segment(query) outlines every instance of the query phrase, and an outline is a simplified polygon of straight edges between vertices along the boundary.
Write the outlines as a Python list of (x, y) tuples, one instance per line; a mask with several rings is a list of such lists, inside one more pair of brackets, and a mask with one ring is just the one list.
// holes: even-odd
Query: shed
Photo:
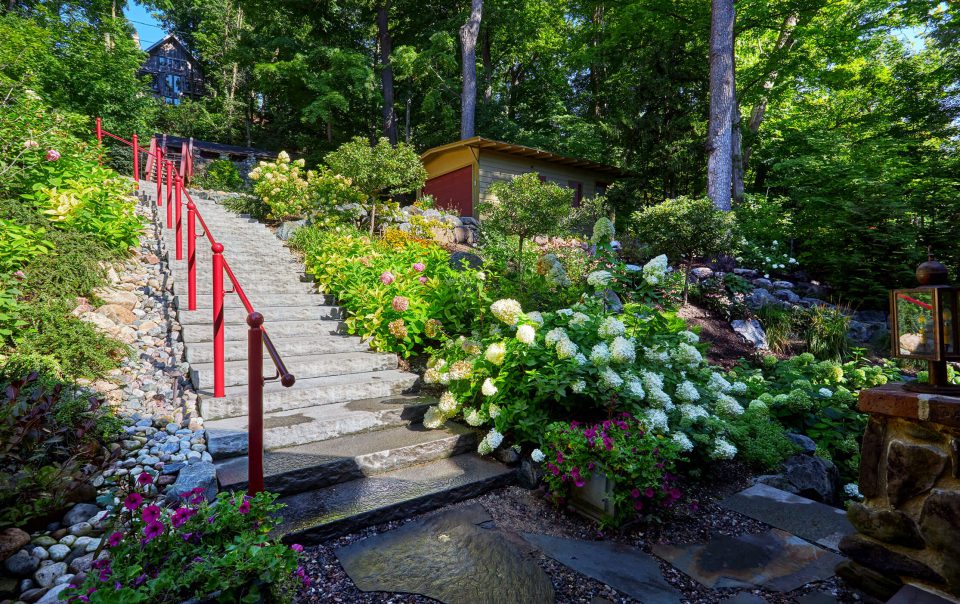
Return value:
[(422, 192), (433, 196), (441, 208), (458, 210), (461, 216), (474, 216), (478, 203), (495, 200), (489, 189), (496, 181), (507, 181), (524, 173), (538, 172), (542, 179), (571, 189), (571, 206), (578, 207), (582, 199), (603, 193), (609, 184), (623, 173), (616, 167), (591, 161), (566, 157), (534, 148), (477, 137), (473, 137), (427, 150), (421, 155), (428, 177)]
[(147, 75), (151, 77), (151, 88), (155, 96), (162, 99), (167, 104), (179, 105), (184, 97), (195, 99), (204, 96), (204, 80), (199, 60), (193, 55), (183, 42), (173, 35), (168, 35), (145, 50), (147, 57), (138, 75)]

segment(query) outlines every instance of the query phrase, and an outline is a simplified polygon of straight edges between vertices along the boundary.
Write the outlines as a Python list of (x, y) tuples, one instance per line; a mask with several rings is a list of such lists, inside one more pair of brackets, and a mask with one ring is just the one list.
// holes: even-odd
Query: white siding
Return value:
[(545, 177), (547, 181), (553, 182), (563, 187), (568, 187), (570, 181), (577, 181), (583, 184), (583, 199), (594, 196), (597, 181), (610, 183), (613, 177), (593, 172), (528, 158), (496, 153), (481, 149), (479, 157), (479, 202), (495, 201), (495, 197), (489, 191), (490, 186), (496, 181), (508, 181), (515, 177), (528, 172), (536, 172)]

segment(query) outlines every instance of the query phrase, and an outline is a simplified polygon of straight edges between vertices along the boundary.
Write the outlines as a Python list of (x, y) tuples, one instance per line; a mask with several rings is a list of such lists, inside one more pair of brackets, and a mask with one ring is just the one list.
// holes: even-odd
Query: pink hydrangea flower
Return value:
[(28, 140), (23, 143), (23, 147), (26, 149), (31, 149), (39, 147), (39, 143), (33, 140)]
[(418, 262), (418, 263), (413, 264), (412, 268), (417, 272), (424, 272), (425, 270), (425, 265), (422, 263)]
[(419, 282), (422, 284), (426, 284), (428, 280), (429, 279), (425, 276), (421, 276), (420, 278), (419, 276)]
[(48, 161), (57, 161), (62, 156), (59, 152), (53, 149), (49, 149), (46, 153), (45, 158)]
[(392, 303), (392, 308), (398, 312), (406, 312), (409, 306), (409, 301), (406, 297), (400, 296), (394, 296)]
[(380, 276), (380, 280), (384, 285), (389, 285), (395, 281), (395, 276), (390, 272), (385, 270)]

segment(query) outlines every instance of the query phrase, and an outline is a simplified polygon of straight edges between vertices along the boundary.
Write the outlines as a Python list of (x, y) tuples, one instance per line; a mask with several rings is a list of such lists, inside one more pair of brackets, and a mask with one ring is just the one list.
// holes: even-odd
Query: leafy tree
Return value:
[(397, 195), (412, 193), (422, 188), (427, 175), (419, 156), (411, 146), (400, 142), (395, 148), (386, 137), (381, 138), (376, 145), (371, 146), (363, 137), (356, 137), (325, 157), (325, 161), (332, 171), (351, 180), (353, 185), (365, 194), (369, 200), (370, 224), (370, 234), (374, 232), (378, 206), (385, 200)]
[(515, 177), (510, 182), (498, 181), (492, 185), (490, 191), (497, 201), (481, 203), (478, 208), (485, 227), (493, 232), (518, 238), (516, 261), (518, 273), (522, 279), (523, 271), (522, 262), (524, 241), (538, 235), (554, 235), (561, 229), (563, 220), (570, 211), (570, 190), (549, 182), (542, 181), (537, 173), (531, 172)]
[(642, 244), (647, 245), (652, 255), (665, 254), (675, 262), (679, 261), (684, 266), (684, 303), (687, 303), (689, 275), (693, 262), (698, 258), (713, 256), (727, 251), (730, 246), (731, 214), (718, 209), (709, 198), (693, 198), (681, 196), (643, 210), (633, 217), (636, 235)]

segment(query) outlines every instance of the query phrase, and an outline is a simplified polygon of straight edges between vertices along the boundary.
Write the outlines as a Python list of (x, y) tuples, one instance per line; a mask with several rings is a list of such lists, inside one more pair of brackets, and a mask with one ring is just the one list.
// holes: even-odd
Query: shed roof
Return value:
[(502, 142), (477, 136), (429, 149), (421, 155), (421, 160), (426, 161), (432, 156), (452, 150), (464, 147), (471, 147), (483, 150), (487, 150), (514, 156), (538, 160), (551, 163), (609, 174), (613, 176), (619, 176), (624, 173), (617, 167), (588, 160), (567, 157), (530, 147)]
[[(259, 158), (265, 158), (272, 159), (276, 157), (276, 152), (269, 151), (250, 147), (231, 145), (193, 139), (192, 141), (194, 150), (215, 152), (225, 154), (242, 155), (247, 156), (252, 155)], [(179, 147), (185, 142), (191, 142), (189, 138), (170, 135), (166, 135), (166, 142), (168, 146)], [(162, 142), (164, 135), (159, 133), (154, 135), (158, 141)]]

